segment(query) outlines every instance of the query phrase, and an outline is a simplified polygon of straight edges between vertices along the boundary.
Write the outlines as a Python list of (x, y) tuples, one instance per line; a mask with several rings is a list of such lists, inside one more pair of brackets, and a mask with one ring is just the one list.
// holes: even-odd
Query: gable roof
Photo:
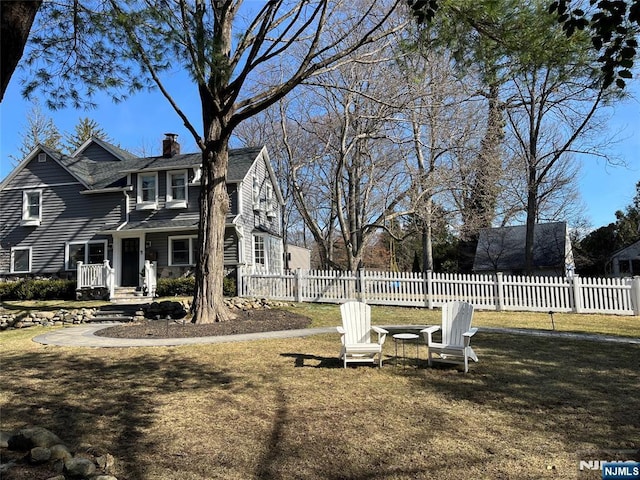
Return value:
[(610, 256), (611, 259), (617, 258), (628, 259), (632, 259), (640, 257), (640, 239), (631, 244), (614, 252)]
[[(156, 156), (150, 157), (137, 157), (130, 153), (105, 141), (92, 137), (70, 156), (65, 155), (43, 146), (39, 145), (14, 169), (0, 185), (0, 191), (7, 184), (41, 151), (45, 153), (56, 161), (81, 183), (87, 190), (96, 190), (126, 186), (127, 173), (136, 172), (147, 170), (152, 171), (177, 169), (196, 168), (200, 166), (202, 162), (201, 153), (178, 154), (171, 157)], [(227, 181), (234, 184), (243, 180), (258, 157), (265, 151), (264, 147), (248, 147), (229, 150), (229, 163), (227, 175)], [(96, 143), (116, 157), (114, 161), (94, 161), (86, 157), (84, 153), (90, 145)], [(267, 161), (268, 168), (273, 176), (272, 170)], [(281, 198), (279, 190), (276, 194)]]
[(0, 191), (4, 189), (17, 175), (20, 172), (40, 153), (44, 153), (56, 162), (72, 176), (82, 184), (86, 188), (90, 188), (90, 182), (87, 182), (87, 178), (84, 174), (86, 169), (81, 165), (77, 165), (73, 162), (67, 162), (64, 155), (43, 145), (39, 144), (0, 182)]
[[(487, 228), (480, 231), (473, 268), (474, 271), (505, 271), (524, 270), (525, 263), (526, 225), (495, 228)], [(564, 268), (571, 255), (567, 250), (568, 235), (566, 222), (554, 222), (556, 223), (536, 224), (534, 229), (533, 264), (534, 269)]]
[(125, 160), (137, 158), (136, 156), (129, 152), (117, 146), (103, 140), (97, 137), (92, 136), (79, 147), (76, 151), (71, 154), (71, 157), (77, 157), (83, 154), (83, 153), (90, 145), (94, 144), (98, 145), (110, 153), (119, 160)]

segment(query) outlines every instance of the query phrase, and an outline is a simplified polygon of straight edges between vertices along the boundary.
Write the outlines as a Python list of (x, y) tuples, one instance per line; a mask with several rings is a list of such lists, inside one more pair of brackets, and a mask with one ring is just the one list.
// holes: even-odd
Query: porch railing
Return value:
[(77, 262), (77, 289), (90, 288), (108, 288), (110, 298), (113, 297), (115, 288), (115, 279), (114, 270), (110, 265), (108, 260), (106, 260), (101, 264), (83, 264), (83, 262)]

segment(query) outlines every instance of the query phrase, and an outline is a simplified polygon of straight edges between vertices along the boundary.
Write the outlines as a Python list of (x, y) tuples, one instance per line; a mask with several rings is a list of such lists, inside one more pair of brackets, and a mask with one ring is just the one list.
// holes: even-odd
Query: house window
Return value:
[(82, 262), (85, 264), (102, 264), (106, 258), (106, 241), (96, 241), (92, 242), (71, 242), (66, 245), (67, 255), (67, 270), (73, 270), (77, 269), (77, 263)]
[(264, 236), (255, 235), (254, 238), (254, 261), (255, 265), (259, 266), (266, 267), (265, 241)]
[(197, 252), (197, 236), (194, 235), (190, 236), (181, 236), (169, 237), (169, 266), (180, 266), (195, 265), (195, 259)]
[(158, 194), (157, 185), (157, 173), (142, 173), (138, 174), (137, 204), (136, 209), (157, 209)]
[(40, 226), (42, 215), (42, 190), (23, 191), (23, 203), (22, 220), (21, 224), (24, 226)]
[(31, 247), (15, 247), (11, 249), (11, 273), (27, 273), (31, 272)]
[(187, 171), (179, 171), (177, 172), (167, 172), (167, 193), (166, 204), (167, 208), (187, 208)]
[(254, 264), (257, 269), (261, 271), (265, 271), (271, 273), (281, 273), (283, 253), (282, 250), (282, 242), (280, 238), (265, 234), (253, 235), (254, 243)]

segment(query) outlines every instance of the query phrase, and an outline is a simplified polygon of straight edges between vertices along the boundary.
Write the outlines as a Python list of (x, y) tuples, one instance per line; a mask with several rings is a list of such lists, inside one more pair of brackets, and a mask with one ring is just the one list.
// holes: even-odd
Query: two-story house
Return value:
[[(35, 148), (0, 184), (0, 275), (6, 277), (30, 276), (72, 278), (77, 274), (78, 266), (109, 265), (114, 287), (140, 287), (145, 284), (144, 265), (153, 264), (153, 274), (160, 278), (185, 276), (192, 272), (197, 259), (201, 153), (181, 154), (175, 135), (168, 133), (163, 142), (163, 156), (139, 157), (94, 137), (68, 156), (42, 146)], [(240, 265), (276, 273), (282, 272), (283, 255), (281, 213), (283, 200), (265, 147), (230, 150), (227, 186), (231, 208), (226, 220), (224, 261), (226, 273), (233, 274)]]

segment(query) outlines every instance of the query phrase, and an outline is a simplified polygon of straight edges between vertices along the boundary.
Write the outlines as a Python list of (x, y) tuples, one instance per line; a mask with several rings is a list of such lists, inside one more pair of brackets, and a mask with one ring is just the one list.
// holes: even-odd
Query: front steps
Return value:
[(141, 307), (137, 304), (113, 304), (100, 307), (95, 313), (90, 323), (117, 322), (125, 323), (132, 321), (135, 314)]
[(153, 297), (149, 296), (144, 296), (142, 292), (143, 291), (136, 287), (115, 287), (114, 294), (110, 300), (113, 303), (121, 305), (132, 304), (145, 304), (153, 302)]

